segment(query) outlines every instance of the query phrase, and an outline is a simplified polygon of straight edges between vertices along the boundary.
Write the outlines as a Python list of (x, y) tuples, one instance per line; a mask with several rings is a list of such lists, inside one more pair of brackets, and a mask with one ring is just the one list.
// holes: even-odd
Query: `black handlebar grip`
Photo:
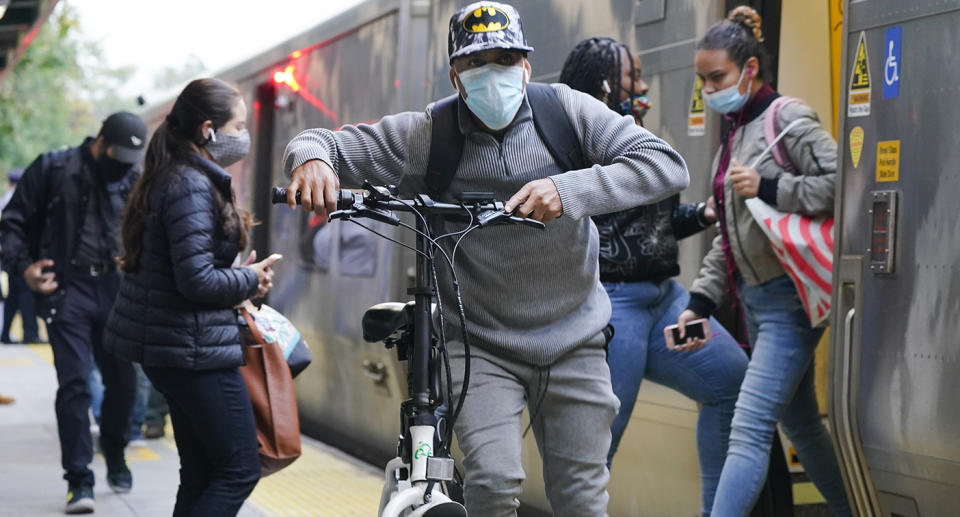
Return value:
[[(356, 195), (351, 191), (347, 189), (341, 189), (338, 193), (338, 209), (347, 209), (352, 208), (356, 201)], [(286, 204), (288, 191), (286, 188), (273, 186), (271, 190), (271, 204)], [(301, 191), (297, 189), (295, 201), (297, 205), (301, 205)]]
[[(273, 187), (271, 191), (271, 204), (285, 204), (287, 201), (287, 189), (282, 187)], [(298, 190), (296, 193), (296, 204), (299, 205), (301, 204), (301, 192)]]

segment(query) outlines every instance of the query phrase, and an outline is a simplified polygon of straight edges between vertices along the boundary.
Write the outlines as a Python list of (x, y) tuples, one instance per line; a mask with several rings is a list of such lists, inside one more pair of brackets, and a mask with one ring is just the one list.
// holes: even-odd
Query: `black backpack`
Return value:
[[(531, 106), (536, 131), (559, 167), (564, 171), (576, 170), (584, 167), (586, 162), (576, 133), (555, 90), (548, 84), (530, 82), (526, 86), (528, 100)], [(459, 94), (454, 94), (435, 103), (432, 112), (432, 131), (430, 152), (425, 180), (430, 195), (437, 198), (448, 189), (456, 173), (462, 154), (465, 136), (460, 132), (458, 113)]]

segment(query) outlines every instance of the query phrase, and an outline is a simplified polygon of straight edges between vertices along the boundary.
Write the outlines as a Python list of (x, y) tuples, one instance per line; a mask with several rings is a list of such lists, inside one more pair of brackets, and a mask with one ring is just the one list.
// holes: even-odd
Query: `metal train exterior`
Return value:
[[(955, 107), (957, 67), (941, 66), (960, 45), (956, 31), (944, 29), (960, 25), (960, 0), (901, 1), (897, 0), (764, 0), (750, 2), (762, 12), (780, 91), (806, 99), (818, 112), (825, 127), (837, 127), (844, 166), (838, 200), (834, 343), (822, 343), (818, 352), (818, 391), (835, 433), (848, 485), (861, 515), (949, 515), (960, 500), (959, 412), (947, 406), (959, 393), (957, 344), (960, 289), (936, 276), (960, 270), (960, 236), (952, 222), (949, 200), (960, 194), (960, 176), (947, 170), (947, 150), (958, 148)], [(380, 465), (395, 455), (399, 405), (406, 395), (406, 371), (391, 349), (361, 340), (360, 318), (365, 308), (383, 301), (404, 300), (413, 271), (411, 254), (349, 223), (320, 224), (312, 217), (268, 204), (269, 186), (286, 183), (279, 169), (284, 145), (302, 129), (376, 120), (385, 113), (423, 109), (429, 102), (452, 93), (447, 71), (447, 20), (466, 0), (368, 0), (319, 26), (217, 75), (238, 85), (249, 106), (254, 145), (248, 158), (231, 168), (238, 194), (261, 221), (252, 240), (257, 251), (283, 253), (270, 303), (293, 319), (312, 347), (315, 363), (296, 380), (303, 431)], [(736, 2), (715, 0), (517, 0), (532, 53), (534, 81), (554, 82), (569, 50), (584, 37), (606, 35), (627, 43), (640, 55), (654, 105), (644, 124), (682, 153), (691, 172), (691, 187), (682, 194), (686, 202), (709, 196), (710, 164), (720, 131), (720, 118), (696, 110), (693, 62), (696, 40)], [(652, 516), (693, 515), (699, 508), (699, 474), (695, 444), (697, 405), (673, 391), (645, 382), (611, 473), (610, 515)], [(850, 163), (848, 134), (855, 123), (867, 131), (860, 168), (874, 159), (872, 145), (885, 130), (904, 139), (903, 181), (887, 186), (901, 191), (898, 271), (881, 277), (870, 276), (866, 254), (868, 190), (878, 187)], [(880, 56), (883, 28), (902, 19), (905, 36), (917, 35), (906, 48), (915, 83), (903, 87), (901, 104), (862, 119), (834, 118), (845, 111), (852, 38), (866, 30), (870, 56)], [(524, 463), (527, 477), (522, 500), (529, 509), (548, 511), (533, 436), (525, 442)], [(704, 233), (681, 242), (681, 282), (690, 285), (712, 236)], [(789, 515), (790, 481), (780, 473), (780, 489), (767, 490), (754, 515)], [(919, 113), (936, 121), (944, 152), (925, 155), (918, 150), (933, 129), (911, 117)], [(155, 127), (169, 110), (170, 100), (144, 112)], [(919, 165), (908, 169), (935, 175), (916, 185), (907, 176), (907, 158)], [(938, 60), (923, 60), (926, 41), (937, 39)], [(930, 72), (938, 82), (921, 88), (920, 77)], [(924, 339), (904, 349), (908, 331)], [(926, 95), (939, 95), (936, 105), (916, 100)], [(884, 318), (884, 311), (895, 308), (902, 318)], [(885, 382), (891, 378), (900, 384), (893, 395)]]

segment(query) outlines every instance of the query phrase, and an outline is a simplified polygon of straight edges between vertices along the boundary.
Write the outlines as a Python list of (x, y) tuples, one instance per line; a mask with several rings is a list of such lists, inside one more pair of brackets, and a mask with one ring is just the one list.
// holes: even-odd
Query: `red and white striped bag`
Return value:
[[(813, 327), (825, 326), (830, 316), (834, 241), (833, 236), (834, 218), (830, 216), (811, 216), (780, 211), (756, 197), (745, 201), (749, 210), (767, 236), (781, 264), (794, 283)], [(750, 165), (755, 169), (765, 156), (767, 152), (771, 152), (777, 164), (792, 174), (795, 170), (781, 141), (798, 120), (778, 132), (779, 115), (785, 105), (801, 100), (789, 97), (779, 97), (770, 106), (764, 119), (764, 135), (769, 147)]]

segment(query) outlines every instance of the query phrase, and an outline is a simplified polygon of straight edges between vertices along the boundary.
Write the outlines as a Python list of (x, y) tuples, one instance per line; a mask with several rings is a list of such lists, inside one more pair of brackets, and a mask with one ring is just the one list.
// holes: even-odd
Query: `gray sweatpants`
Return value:
[[(538, 367), (500, 357), (475, 346), (471, 347), (471, 371), (467, 397), (455, 428), (463, 459), (465, 474), (464, 498), (470, 516), (495, 517), (511, 517), (516, 516), (524, 473), (521, 460), (522, 409), (526, 406), (536, 414), (533, 429), (542, 460), (546, 493), (555, 517), (597, 517), (606, 515), (608, 474), (606, 459), (611, 440), (610, 426), (618, 411), (619, 403), (612, 390), (601, 336), (570, 352), (548, 367)], [(454, 398), (460, 394), (464, 362), (462, 346), (450, 342), (451, 365), (454, 377)]]

